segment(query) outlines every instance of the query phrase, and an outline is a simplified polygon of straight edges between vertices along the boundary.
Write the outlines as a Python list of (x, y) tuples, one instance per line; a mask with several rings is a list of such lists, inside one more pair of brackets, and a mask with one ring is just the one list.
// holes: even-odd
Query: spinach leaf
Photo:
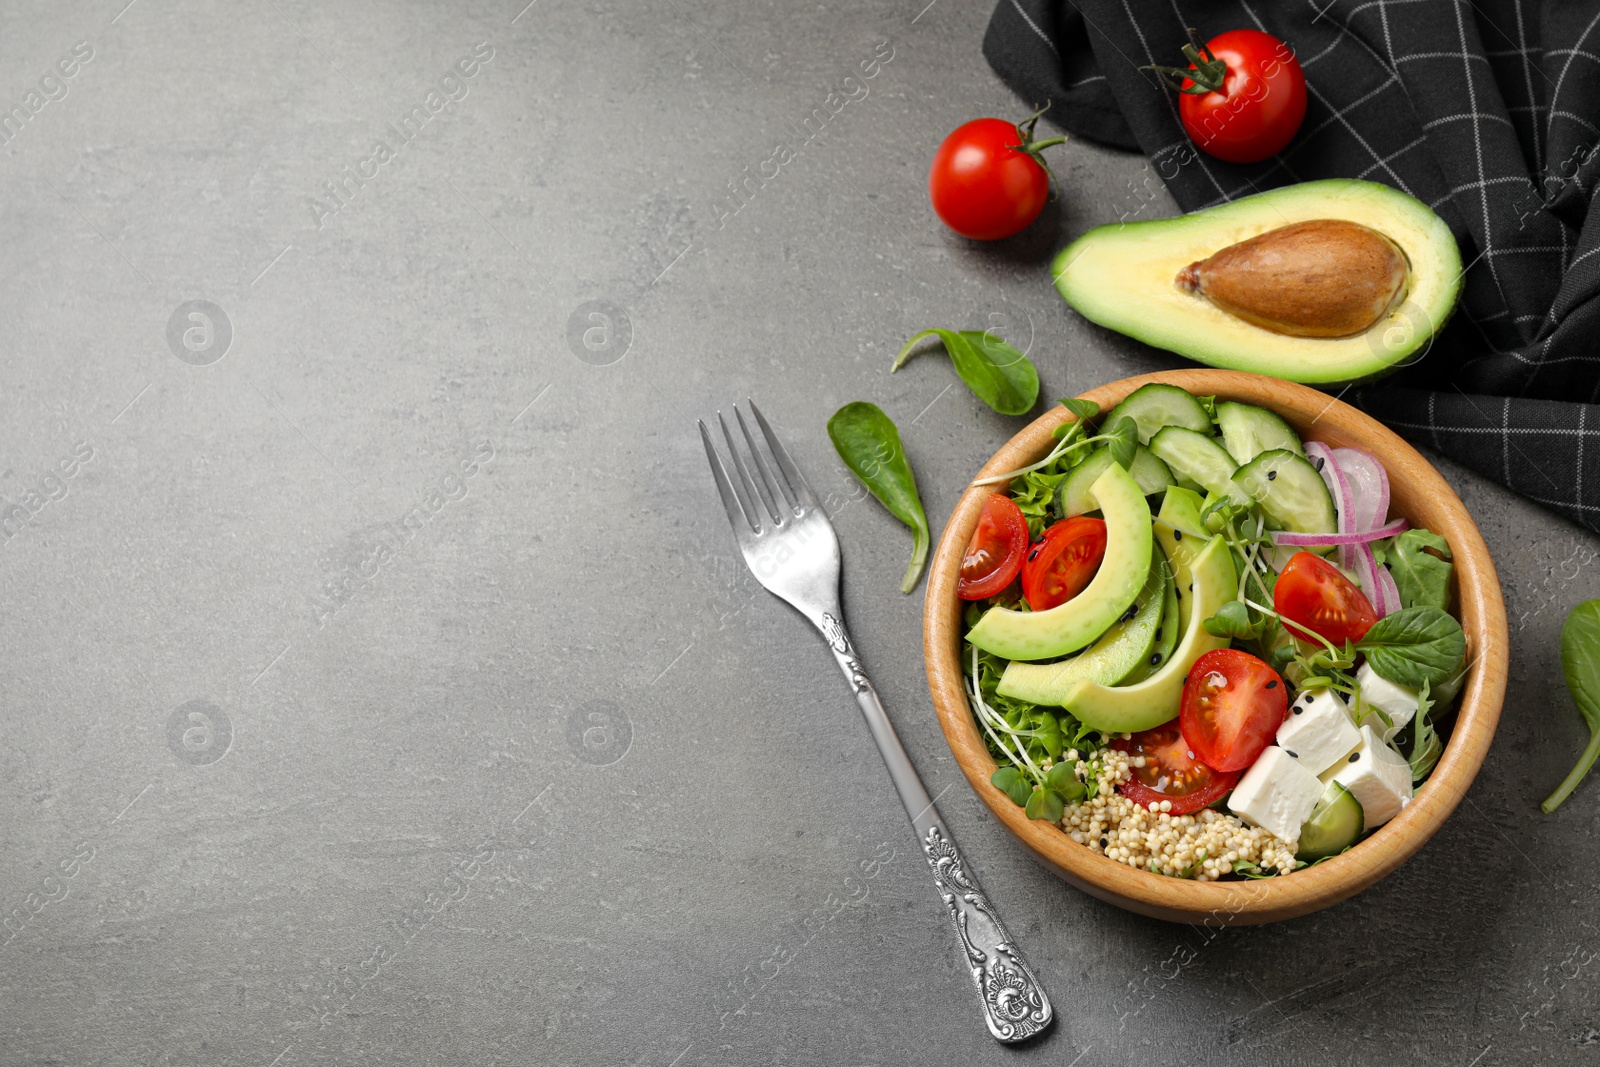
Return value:
[(1374, 672), (1391, 683), (1415, 689), (1438, 684), (1448, 679), (1465, 654), (1465, 639), (1459, 623), (1443, 610), (1433, 607), (1414, 607), (1400, 610), (1378, 620), (1356, 645), (1357, 650), (1364, 653)]
[(1541, 804), (1542, 811), (1553, 812), (1585, 777), (1600, 755), (1600, 599), (1579, 603), (1569, 614), (1562, 629), (1562, 664), (1566, 682), (1574, 703), (1590, 732), (1590, 740), (1576, 764), (1554, 793)]
[(1412, 723), (1413, 739), (1411, 755), (1408, 760), (1414, 782), (1421, 782), (1432, 771), (1443, 751), (1443, 744), (1429, 718), (1429, 712), (1433, 703), (1429, 696), (1429, 687), (1424, 685), (1419, 694), (1418, 708)]
[(899, 352), (891, 368), (891, 374), (910, 360), (917, 342), (931, 335), (941, 340), (958, 374), (976, 396), (1000, 414), (1024, 415), (1037, 403), (1039, 381), (1036, 369), (1026, 356), (997, 335), (986, 331), (958, 331), (934, 328), (922, 331), (911, 338)]
[(1449, 595), (1448, 585), (1453, 569), (1452, 557), (1448, 543), (1443, 537), (1425, 529), (1416, 528), (1405, 531), (1396, 537), (1386, 555), (1390, 570), (1396, 582), (1404, 608), (1433, 607), (1443, 610), (1448, 607)]
[(918, 493), (915, 479), (894, 424), (885, 413), (874, 404), (858, 401), (844, 405), (828, 420), (828, 433), (840, 457), (867, 489), (894, 515), (909, 527), (914, 535), (913, 554), (901, 585), (901, 592), (909, 593), (915, 588), (927, 558), (931, 539), (928, 521)]

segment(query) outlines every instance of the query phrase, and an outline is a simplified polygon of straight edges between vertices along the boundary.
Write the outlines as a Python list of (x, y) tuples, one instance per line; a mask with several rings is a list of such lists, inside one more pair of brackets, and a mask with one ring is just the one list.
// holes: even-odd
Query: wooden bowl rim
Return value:
[[(1233, 882), (1201, 883), (1129, 868), (1072, 841), (1058, 826), (1031, 819), (989, 780), (996, 767), (968, 707), (959, 660), (962, 604), (955, 591), (961, 557), (991, 487), (968, 487), (945, 526), (931, 564), (924, 611), (924, 650), (931, 697), (948, 745), (970, 784), (1000, 821), (1056, 873), (1090, 894), (1139, 913), (1169, 920), (1224, 925), (1274, 921), (1321, 909), (1365, 889), (1409, 859), (1437, 830), (1461, 800), (1480, 767), (1494, 735), (1504, 697), (1508, 659), (1508, 633), (1500, 585), (1490, 554), (1465, 505), (1437, 470), (1403, 439), (1363, 412), (1317, 390), (1275, 378), (1222, 370), (1179, 370), (1123, 378), (1081, 394), (1108, 410), (1137, 387), (1153, 382), (1169, 382), (1193, 393), (1265, 406), (1279, 413), (1302, 434), (1339, 447), (1361, 447), (1379, 457), (1389, 472), (1395, 512), (1446, 537), (1452, 548), (1461, 622), (1468, 642), (1469, 672), (1449, 741), (1437, 767), (1400, 815), (1346, 853), (1284, 877)], [(1043, 457), (1052, 443), (1051, 430), (1073, 417), (1058, 404), (1020, 431), (984, 465), (977, 479), (1012, 470)]]

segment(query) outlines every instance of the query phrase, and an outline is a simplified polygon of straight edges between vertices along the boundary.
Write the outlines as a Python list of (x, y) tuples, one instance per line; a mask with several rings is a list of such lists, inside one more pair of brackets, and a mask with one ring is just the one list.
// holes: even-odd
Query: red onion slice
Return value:
[(1386, 471), (1381, 462), (1369, 453), (1357, 449), (1342, 448), (1333, 450), (1332, 454), (1350, 489), (1352, 512), (1347, 521), (1349, 531), (1365, 531), (1386, 523), (1390, 499), (1390, 488)]
[(1271, 531), (1270, 536), (1276, 544), (1304, 547), (1313, 546), (1353, 546), (1366, 544), (1399, 534), (1408, 528), (1408, 521), (1402, 518), (1376, 529), (1359, 532), (1337, 533), (1310, 533), (1287, 531)]
[(1375, 571), (1386, 602), (1383, 608), (1379, 609), (1375, 607), (1381, 617), (1401, 609), (1402, 604), (1397, 584), (1391, 573), (1385, 565), (1375, 565)]
[[(1307, 455), (1318, 462), (1319, 471), (1332, 496), (1336, 510), (1338, 534), (1345, 534), (1351, 531), (1349, 524), (1351, 511), (1351, 488), (1332, 451), (1323, 442), (1311, 441), (1305, 444)], [(1339, 565), (1346, 570), (1355, 570), (1355, 553), (1347, 546), (1339, 546)]]

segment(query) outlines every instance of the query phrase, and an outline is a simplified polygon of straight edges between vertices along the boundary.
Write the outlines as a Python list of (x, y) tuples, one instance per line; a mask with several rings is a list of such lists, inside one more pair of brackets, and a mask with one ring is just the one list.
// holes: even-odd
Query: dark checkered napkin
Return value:
[[(1330, 0), (1176, 3), (1172, 0), (999, 0), (983, 45), (994, 70), (1029, 104), (1053, 101), (1048, 118), (1076, 135), (1144, 152), (1183, 210), (1193, 210), (1296, 181), (1335, 177), (1380, 180), (1432, 205), (1453, 229), (1467, 265), (1459, 311), (1425, 356), (1378, 387), (1345, 394), (1396, 429), (1590, 528), (1600, 529), (1600, 442), (1589, 440), (1600, 428), (1600, 211), (1589, 210), (1600, 170), (1600, 0), (1544, 4), (1513, 0)], [(1171, 90), (1139, 66), (1177, 62), (1188, 25), (1208, 36), (1242, 26), (1262, 29), (1290, 43), (1306, 72), (1310, 101), (1302, 130), (1287, 150), (1262, 164), (1234, 166), (1188, 150)]]

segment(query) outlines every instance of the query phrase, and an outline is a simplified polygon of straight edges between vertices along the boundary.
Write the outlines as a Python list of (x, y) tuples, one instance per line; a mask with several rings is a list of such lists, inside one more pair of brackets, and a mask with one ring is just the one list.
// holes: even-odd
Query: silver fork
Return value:
[(750, 459), (744, 460), (720, 411), (717, 416), (736, 477), (731, 477), (703, 421), (698, 423), (717, 487), (744, 559), (763, 587), (789, 603), (819, 629), (850, 684), (915, 831), (959, 937), (992, 1036), (1003, 1042), (1021, 1041), (1047, 1028), (1054, 1012), (1042, 988), (969, 870), (905, 751), (854, 650), (842, 618), (839, 596), (841, 554), (836, 534), (804, 478), (759, 409), (748, 403), (770, 453), (764, 457), (737, 405), (734, 411)]

